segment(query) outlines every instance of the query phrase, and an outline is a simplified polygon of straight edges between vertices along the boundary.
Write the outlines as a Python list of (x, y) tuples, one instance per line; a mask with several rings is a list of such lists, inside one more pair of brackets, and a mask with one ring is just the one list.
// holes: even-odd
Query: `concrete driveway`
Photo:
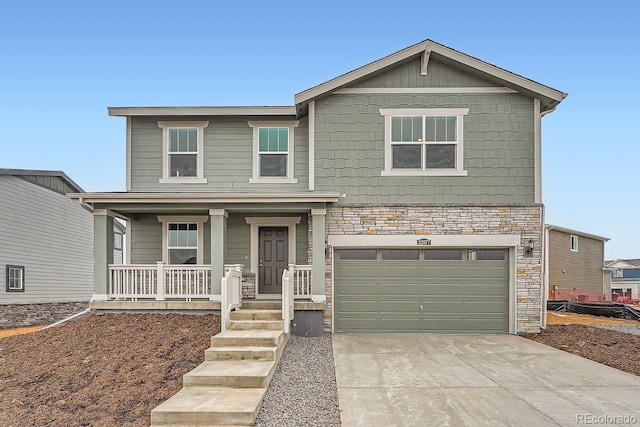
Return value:
[(333, 334), (333, 347), (342, 422), (342, 426), (506, 426), (640, 425), (640, 377), (516, 336), (508, 335), (396, 334)]

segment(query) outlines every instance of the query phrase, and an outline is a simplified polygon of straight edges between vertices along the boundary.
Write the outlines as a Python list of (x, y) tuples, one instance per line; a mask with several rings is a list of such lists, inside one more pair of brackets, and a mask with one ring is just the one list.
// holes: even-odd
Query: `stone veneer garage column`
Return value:
[(325, 225), (326, 209), (311, 209), (312, 223), (312, 297), (312, 301), (317, 302), (326, 302), (325, 285)]
[(214, 300), (220, 301), (221, 289), (221, 280), (224, 276), (224, 260), (226, 236), (228, 212), (223, 209), (211, 209), (209, 213), (211, 220), (211, 281), (212, 295), (216, 296)]

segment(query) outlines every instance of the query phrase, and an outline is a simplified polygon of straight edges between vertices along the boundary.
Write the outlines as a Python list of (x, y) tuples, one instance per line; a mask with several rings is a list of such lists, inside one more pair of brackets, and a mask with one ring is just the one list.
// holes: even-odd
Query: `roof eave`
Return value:
[(545, 229), (558, 231), (563, 233), (576, 235), (580, 237), (583, 237), (601, 241), (606, 242), (610, 240), (610, 238), (600, 236), (575, 230), (549, 224), (545, 224)]
[(135, 116), (296, 116), (296, 106), (182, 106), (176, 107), (162, 106), (160, 107), (108, 107), (108, 114), (111, 116), (120, 116), (124, 117)]
[(126, 193), (102, 193), (66, 194), (72, 200), (87, 203), (168, 203), (176, 202), (193, 203), (280, 203), (286, 202), (291, 203), (326, 203), (337, 202), (341, 196), (336, 192), (282, 193), (138, 193), (128, 192)]

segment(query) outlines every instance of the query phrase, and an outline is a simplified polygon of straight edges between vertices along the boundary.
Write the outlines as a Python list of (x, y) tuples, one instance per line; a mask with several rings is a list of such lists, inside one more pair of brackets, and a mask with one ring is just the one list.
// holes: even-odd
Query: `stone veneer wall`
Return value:
[(65, 302), (63, 303), (49, 303), (27, 304), (4, 304), (0, 305), (0, 329), (4, 329), (31, 326), (46, 325), (54, 323), (84, 310), (88, 307), (88, 302)]
[[(521, 234), (521, 243), (516, 249), (517, 261), (517, 333), (538, 333), (540, 329), (542, 274), (542, 205), (511, 206), (434, 205), (430, 206), (340, 206), (327, 208), (326, 235), (414, 235), (418, 236), (439, 235), (478, 235)], [(327, 305), (324, 316), (324, 331), (331, 331), (332, 301), (332, 255), (328, 254), (326, 260), (326, 284)], [(534, 248), (532, 256), (525, 257), (523, 247), (530, 239), (534, 240)]]
[(252, 274), (243, 273), (242, 280), (242, 294), (243, 298), (248, 299), (255, 299), (256, 292), (255, 291), (255, 274), (251, 273)]

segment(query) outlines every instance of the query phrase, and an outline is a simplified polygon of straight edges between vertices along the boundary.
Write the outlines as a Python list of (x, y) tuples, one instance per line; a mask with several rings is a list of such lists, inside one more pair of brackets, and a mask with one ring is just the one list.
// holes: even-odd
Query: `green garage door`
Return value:
[(334, 328), (336, 332), (508, 332), (508, 249), (343, 249), (336, 252), (334, 271)]

